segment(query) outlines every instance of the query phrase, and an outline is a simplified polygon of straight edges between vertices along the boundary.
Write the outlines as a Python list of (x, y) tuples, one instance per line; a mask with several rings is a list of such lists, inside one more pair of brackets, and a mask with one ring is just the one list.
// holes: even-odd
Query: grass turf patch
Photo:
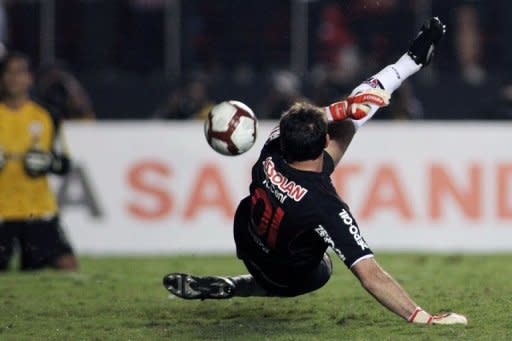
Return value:
[(327, 285), (316, 292), (295, 298), (238, 298), (227, 300), (188, 301), (175, 298), (171, 300), (160, 282), (164, 274), (176, 271), (205, 275), (219, 274), (232, 275), (246, 272), (242, 264), (232, 256), (210, 256), (81, 258), (81, 273), (67, 274), (48, 270), (30, 273), (8, 272), (0, 275), (0, 340), (246, 340), (512, 340), (512, 319), (510, 313), (512, 290), (510, 283), (512, 254), (492, 255), (380, 254), (378, 260), (406, 289), (417, 303), (430, 312), (454, 311), (466, 314), (469, 319), (469, 326), (421, 326), (408, 324), (381, 306), (363, 290), (355, 278), (340, 261), (334, 260), (334, 273)]

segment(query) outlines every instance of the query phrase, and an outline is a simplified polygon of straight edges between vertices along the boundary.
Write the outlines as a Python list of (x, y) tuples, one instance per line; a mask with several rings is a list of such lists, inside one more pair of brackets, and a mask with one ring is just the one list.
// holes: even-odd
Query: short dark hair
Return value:
[(30, 72), (31, 70), (31, 61), (28, 55), (18, 51), (10, 51), (0, 62), (0, 75), (1, 77), (4, 73), (7, 67), (11, 61), (18, 59), (24, 60), (28, 65), (29, 69)]
[(288, 109), (281, 118), (280, 125), (281, 151), (288, 162), (311, 160), (318, 158), (324, 150), (325, 146), (327, 131), (327, 121), (322, 110), (316, 106), (306, 102), (298, 102)]

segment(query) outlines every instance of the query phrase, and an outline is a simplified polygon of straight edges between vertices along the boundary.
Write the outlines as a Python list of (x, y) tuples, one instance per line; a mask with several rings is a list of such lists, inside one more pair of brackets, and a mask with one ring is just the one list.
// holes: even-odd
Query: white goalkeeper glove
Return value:
[(53, 160), (51, 153), (49, 153), (37, 150), (29, 150), (25, 155), (23, 161), (25, 170), (27, 174), (31, 177), (37, 177), (45, 175), (51, 171)]
[(369, 89), (348, 97), (346, 100), (334, 103), (323, 109), (331, 120), (338, 121), (343, 120), (347, 118), (351, 118), (357, 120), (359, 120), (365, 117), (371, 109), (370, 104), (375, 105), (379, 107), (383, 107), (389, 105), (390, 94), (384, 90), (380, 89)]
[(467, 325), (468, 322), (466, 317), (463, 315), (451, 312), (452, 313), (447, 313), (433, 316), (423, 310), (418, 306), (408, 319), (408, 322), (412, 323), (423, 324), (432, 324), (447, 325), (460, 324)]

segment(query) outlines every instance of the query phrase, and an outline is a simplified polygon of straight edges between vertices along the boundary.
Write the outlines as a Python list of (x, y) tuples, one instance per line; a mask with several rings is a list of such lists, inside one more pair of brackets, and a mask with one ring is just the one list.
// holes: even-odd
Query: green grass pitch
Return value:
[(30, 273), (8, 272), (0, 275), (0, 340), (265, 340), (512, 340), (512, 255), (470, 255), (380, 254), (377, 258), (386, 270), (392, 274), (421, 306), (431, 312), (454, 311), (466, 314), (469, 319), (469, 326), (421, 326), (408, 324), (383, 308), (361, 288), (357, 281), (341, 262), (334, 259), (334, 273), (327, 285), (315, 293), (293, 298), (238, 298), (220, 301), (189, 301), (169, 298), (160, 281), (165, 273), (176, 271), (189, 272), (197, 274), (224, 274), (231, 275), (245, 272), (242, 264), (232, 256), (196, 256), (125, 258), (82, 258), (80, 274), (68, 274), (49, 271)]

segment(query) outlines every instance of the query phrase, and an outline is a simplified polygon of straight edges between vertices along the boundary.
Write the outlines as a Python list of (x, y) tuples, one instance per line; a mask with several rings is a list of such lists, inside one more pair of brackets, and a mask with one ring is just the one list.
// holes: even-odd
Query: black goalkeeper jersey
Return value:
[(321, 173), (295, 169), (288, 165), (281, 153), (279, 145), (279, 130), (277, 127), (271, 134), (252, 170), (252, 182), (250, 186), (250, 196), (242, 201), (235, 218), (235, 239), (239, 257), (278, 266), (307, 269), (318, 265), (329, 246), (350, 267), (359, 260), (372, 256), (372, 252), (363, 238), (356, 222), (352, 216), (347, 205), (341, 200), (331, 182), (330, 177), (335, 165), (328, 153), (324, 151), (323, 168)]

